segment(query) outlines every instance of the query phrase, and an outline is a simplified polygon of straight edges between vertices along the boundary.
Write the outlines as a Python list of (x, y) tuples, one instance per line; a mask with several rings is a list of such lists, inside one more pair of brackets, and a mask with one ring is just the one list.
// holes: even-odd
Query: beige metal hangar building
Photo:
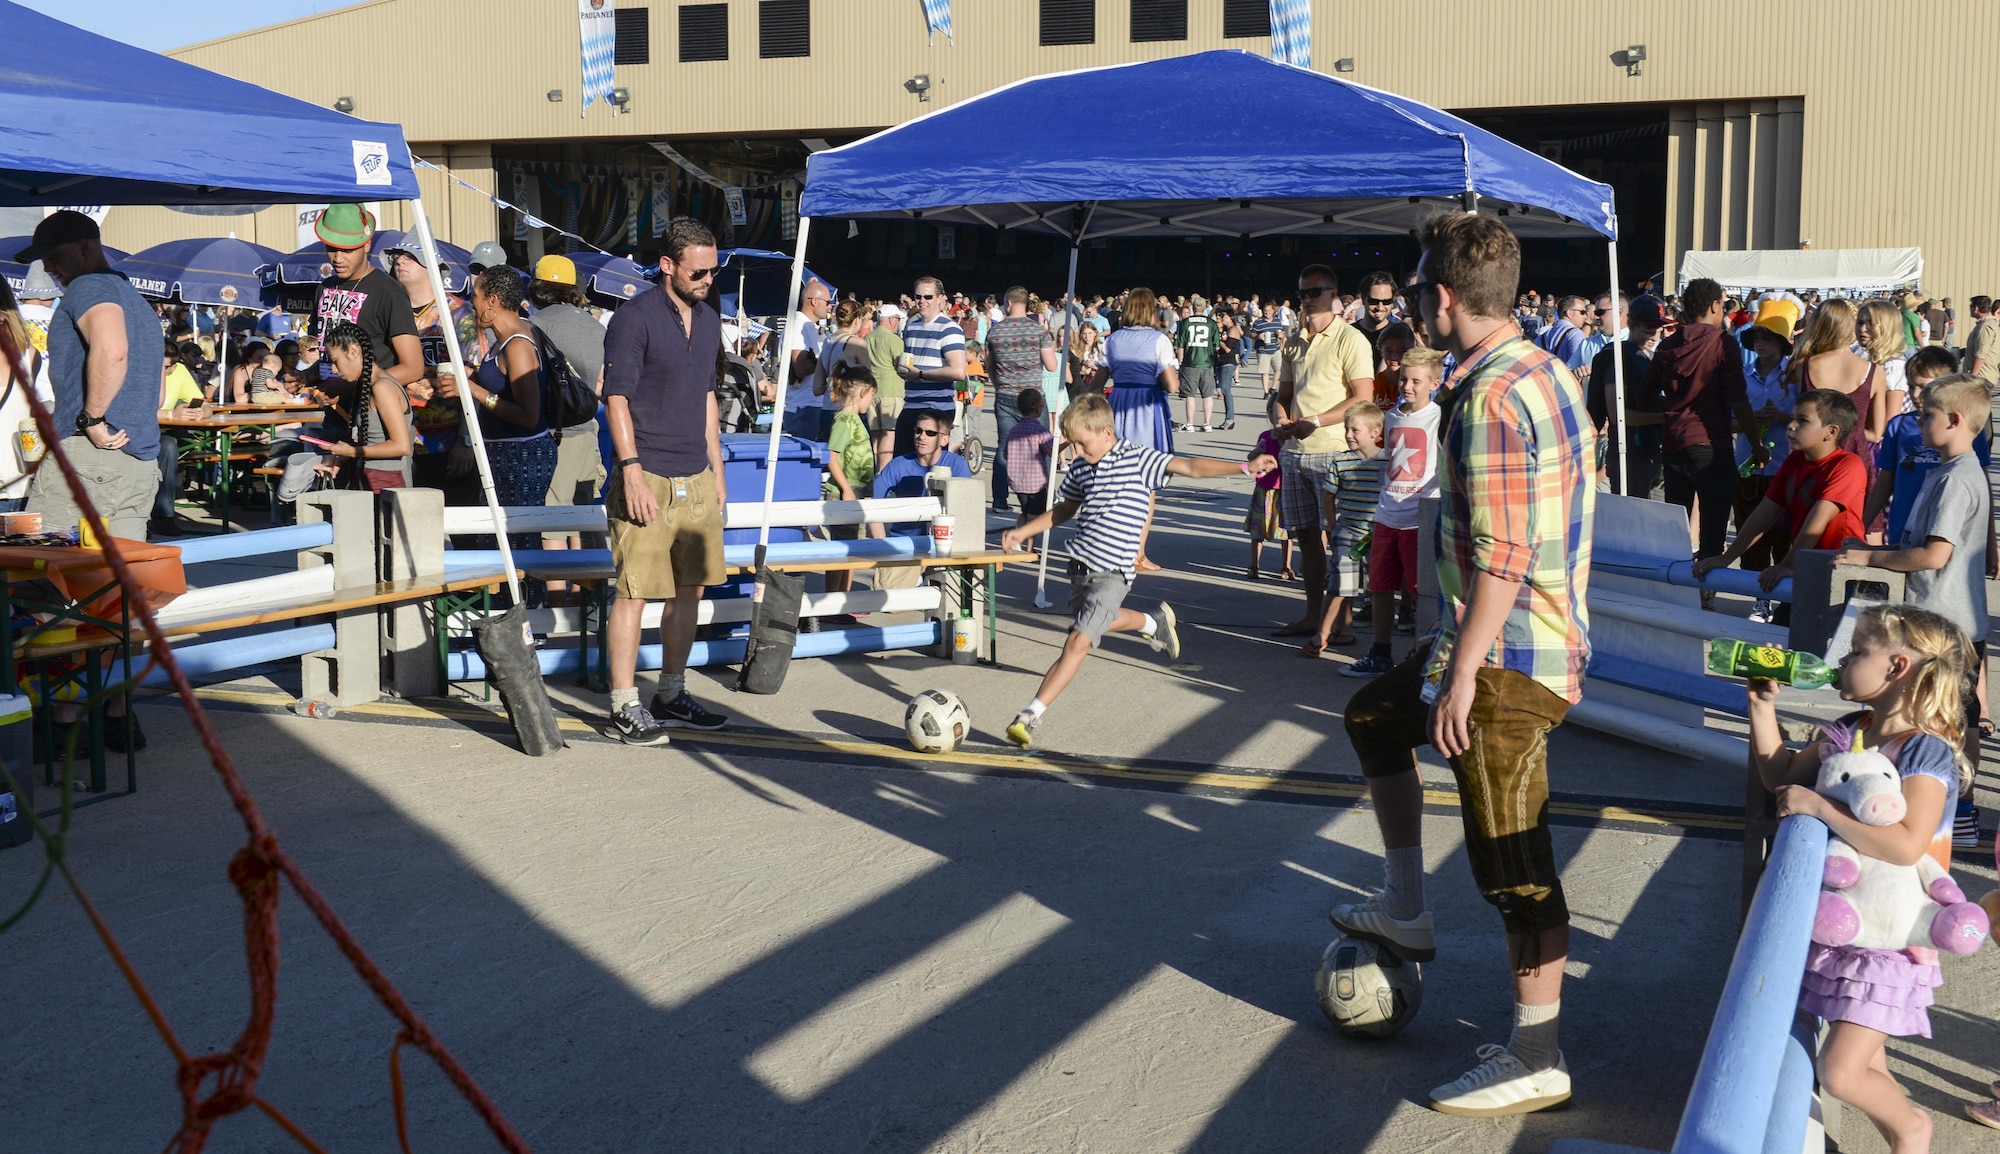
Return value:
[[(581, 105), (578, 0), (377, 0), (179, 50), (177, 58), (316, 102), (403, 124), (418, 153), (474, 188), (532, 206), (538, 216), (613, 250), (640, 244), (664, 212), (697, 212), (739, 244), (783, 248), (807, 150), (839, 143), (1032, 74), (1228, 47), (1270, 52), (1268, 0), (953, 0), (954, 38), (929, 35), (917, 0), (615, 0), (618, 104)], [(1627, 281), (1674, 268), (1687, 249), (1922, 247), (1932, 295), (2000, 294), (2000, 213), (1996, 208), (2000, 4), (1990, 0), (1909, 0), (1889, 8), (1869, 0), (1690, 0), (1672, 5), (1576, 0), (1507, 5), (1457, 0), (1312, 0), (1312, 66), (1452, 110), (1617, 188)], [(815, 230), (812, 260), (835, 280), (936, 270), (970, 288), (1031, 276), (1046, 282), (1058, 264), (1031, 241), (907, 222), (870, 222), (862, 228)], [(1303, 241), (1244, 246), (1217, 241), (1112, 242), (1088, 255), (1084, 281), (1170, 285), (1289, 277), (1310, 247)], [(107, 241), (128, 250), (174, 237), (231, 232), (284, 250), (297, 246), (299, 209), (281, 204), (247, 218), (202, 217), (161, 209), (113, 209)], [(462, 246), (498, 237), (523, 261), (567, 243), (437, 174), (420, 172), (439, 232)], [(1602, 246), (1545, 242), (1529, 252), (1528, 282), (1602, 284)], [(1412, 261), (1393, 241), (1367, 240), (1331, 250), (1343, 271)], [(1292, 108), (1270, 109), (1269, 149), (1281, 151)], [(744, 224), (733, 227), (724, 189), (742, 189)], [(1146, 100), (1145, 92), (1112, 91), (1105, 101)], [(1048, 116), (1089, 116), (1080, 108), (1045, 110)]]

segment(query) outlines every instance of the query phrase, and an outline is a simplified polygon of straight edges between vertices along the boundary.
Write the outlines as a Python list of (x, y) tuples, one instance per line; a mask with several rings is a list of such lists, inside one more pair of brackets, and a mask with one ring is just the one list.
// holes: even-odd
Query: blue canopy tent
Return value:
[[(403, 200), (411, 202), (420, 243), (428, 253), (436, 295), (446, 291), (436, 271), (437, 250), (401, 126), (367, 121), (87, 32), (11, 2), (0, 0), (0, 28), (6, 32), (10, 63), (0, 70), (0, 206), (41, 206), (49, 203), (211, 205)], [(468, 420), (467, 427), (516, 603), (521, 596), (479, 426)], [(453, 372), (467, 379), (454, 325), (443, 329)]]
[[(1057, 235), (1071, 242), (1068, 290), (1074, 296), (1078, 248), (1087, 240), (1116, 236), (1225, 236), (1407, 234), (1437, 211), (1480, 212), (1502, 217), (1519, 236), (1600, 237), (1611, 242), (1611, 282), (1617, 286), (1613, 191), (1449, 114), (1405, 98), (1242, 51), (1225, 50), (1029, 78), (809, 158), (790, 291), (797, 301), (809, 224), (822, 218), (901, 218)], [(1048, 116), (1047, 109), (1091, 107), (1089, 118)], [(1271, 143), (1273, 109), (1284, 109), (1281, 146)], [(780, 358), (777, 403), (782, 407), (789, 364)], [(1622, 356), (1615, 411), (1623, 424)], [(1145, 93), (1145, 99), (1105, 99), (1120, 92)]]

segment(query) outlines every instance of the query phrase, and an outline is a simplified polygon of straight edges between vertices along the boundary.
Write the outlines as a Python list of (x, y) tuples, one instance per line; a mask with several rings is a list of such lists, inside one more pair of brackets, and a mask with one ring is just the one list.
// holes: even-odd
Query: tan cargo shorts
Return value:
[(662, 600), (672, 598), (684, 586), (713, 586), (724, 582), (723, 511), (717, 500), (714, 473), (707, 469), (692, 477), (672, 478), (643, 473), (660, 509), (649, 524), (639, 525), (628, 519), (624, 499), (623, 471), (613, 476), (606, 493), (606, 510), (616, 577), (615, 596), (627, 599)]

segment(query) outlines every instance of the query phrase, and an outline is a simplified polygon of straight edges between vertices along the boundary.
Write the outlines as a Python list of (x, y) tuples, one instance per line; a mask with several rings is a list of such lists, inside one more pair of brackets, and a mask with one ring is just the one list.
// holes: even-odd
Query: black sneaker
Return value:
[(666, 744), (670, 742), (668, 727), (655, 720), (651, 714), (634, 700), (609, 716), (613, 732), (625, 745), (648, 746)]
[[(107, 750), (121, 753), (128, 752), (126, 745), (126, 719), (122, 717), (106, 717), (105, 722), (105, 746)], [(131, 748), (130, 753), (144, 751), (147, 747), (147, 740), (137, 717), (133, 716), (130, 721)], [(84, 748), (80, 740), (79, 750)]]
[(658, 717), (661, 726), (711, 730), (718, 730), (726, 726), (728, 717), (707, 709), (684, 689), (674, 700), (668, 701), (656, 694), (652, 700), (652, 714)]

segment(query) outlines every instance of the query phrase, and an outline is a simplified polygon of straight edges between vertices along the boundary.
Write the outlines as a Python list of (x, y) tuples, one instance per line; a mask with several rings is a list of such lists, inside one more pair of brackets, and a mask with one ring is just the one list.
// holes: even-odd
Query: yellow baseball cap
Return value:
[(573, 285), (578, 283), (576, 267), (571, 259), (562, 255), (546, 255), (539, 260), (534, 269), (534, 280), (542, 282)]

